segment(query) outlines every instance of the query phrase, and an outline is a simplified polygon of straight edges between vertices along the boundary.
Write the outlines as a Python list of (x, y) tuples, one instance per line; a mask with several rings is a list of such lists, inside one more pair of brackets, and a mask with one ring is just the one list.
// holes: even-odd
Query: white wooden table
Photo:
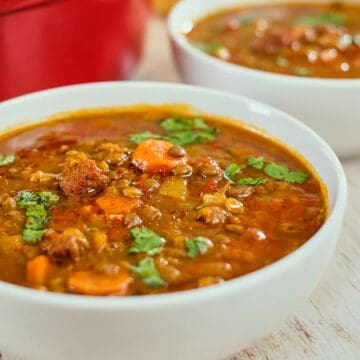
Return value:
[[(336, 255), (319, 285), (311, 296), (294, 315), (290, 317), (280, 330), (249, 348), (241, 351), (225, 360), (360, 360), (360, 156), (343, 162), (349, 185), (349, 199), (342, 231), (337, 248)], [(154, 18), (150, 25), (144, 59), (134, 78), (138, 80), (149, 80), (179, 82), (180, 80), (172, 60), (164, 24), (162, 20)]]

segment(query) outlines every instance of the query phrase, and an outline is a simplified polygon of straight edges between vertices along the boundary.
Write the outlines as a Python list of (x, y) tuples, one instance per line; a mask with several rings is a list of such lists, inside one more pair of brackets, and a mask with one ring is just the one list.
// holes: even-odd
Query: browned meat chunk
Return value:
[(75, 228), (67, 228), (60, 234), (54, 231), (51, 231), (46, 234), (44, 240), (41, 241), (40, 246), (42, 251), (51, 257), (57, 259), (70, 258), (73, 260), (78, 260), (83, 252), (89, 245), (87, 240), (83, 233), (79, 230)]
[(95, 161), (90, 159), (85, 158), (83, 159), (67, 159), (64, 165), (64, 167), (59, 177), (59, 185), (66, 196), (83, 195), (88, 193), (101, 191), (108, 185), (109, 179), (101, 169), (97, 166)]

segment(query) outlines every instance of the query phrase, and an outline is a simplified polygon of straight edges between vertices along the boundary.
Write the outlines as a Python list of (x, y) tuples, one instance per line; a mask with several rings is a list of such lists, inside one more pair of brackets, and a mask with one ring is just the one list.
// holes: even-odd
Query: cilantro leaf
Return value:
[(231, 163), (225, 170), (224, 175), (225, 179), (226, 179), (232, 183), (234, 183), (236, 175), (243, 169), (247, 166), (245, 165), (238, 165), (234, 163)]
[(264, 171), (267, 175), (277, 180), (282, 180), (291, 183), (297, 183), (301, 184), (307, 181), (309, 175), (303, 172), (299, 172), (291, 171), (288, 167), (287, 165), (281, 165), (274, 163), (268, 163), (265, 168)]
[(3, 166), (13, 163), (15, 160), (15, 156), (13, 155), (6, 155), (0, 154), (0, 167)]
[(236, 184), (243, 185), (250, 185), (252, 186), (265, 184), (266, 183), (266, 179), (262, 178), (252, 178), (248, 177), (250, 178), (242, 178), (237, 180), (236, 183)]
[(296, 21), (297, 24), (302, 25), (316, 26), (327, 25), (331, 25), (340, 26), (345, 25), (346, 21), (346, 16), (342, 14), (324, 13), (322, 14), (316, 14), (300, 16)]
[(152, 139), (163, 139), (163, 136), (159, 134), (155, 134), (149, 131), (145, 131), (145, 132), (133, 134), (129, 134), (128, 137), (128, 139), (132, 142), (136, 144), (138, 144), (145, 140)]
[(216, 134), (220, 131), (216, 128), (209, 127), (202, 118), (196, 118), (190, 119), (179, 116), (175, 116), (164, 119), (160, 124), (161, 127), (169, 133), (167, 135), (155, 134), (148, 131), (136, 134), (130, 134), (128, 137), (131, 142), (138, 144), (143, 141), (152, 138), (166, 140), (176, 145), (184, 146), (185, 145), (200, 144), (208, 141), (212, 141), (216, 140)]
[(193, 122), (189, 119), (184, 118), (179, 116), (175, 116), (175, 117), (166, 118), (161, 122), (160, 126), (167, 131), (171, 132), (176, 131), (193, 130), (194, 126)]
[(152, 287), (161, 287), (166, 286), (166, 282), (162, 279), (158, 271), (155, 266), (154, 262), (152, 258), (144, 258), (139, 262), (138, 266), (131, 266), (131, 271), (138, 276), (148, 285)]
[(256, 20), (257, 19), (253, 16), (249, 15), (240, 15), (238, 19), (240, 27), (241, 26), (250, 25), (254, 23)]
[(23, 230), (23, 238), (24, 242), (29, 243), (36, 243), (41, 240), (42, 236), (49, 230), (46, 226), (49, 219), (49, 214), (48, 209), (53, 205), (57, 203), (59, 199), (59, 196), (50, 192), (41, 192), (37, 194), (29, 191), (21, 191), (18, 195), (16, 199), (18, 206), (25, 209), (26, 221)]
[(254, 157), (253, 155), (250, 155), (247, 160), (247, 164), (255, 169), (260, 170), (263, 168), (264, 164), (264, 158), (262, 156), (258, 157)]
[(49, 207), (56, 204), (59, 200), (59, 196), (50, 192), (45, 191), (41, 192), (38, 195), (43, 205), (48, 208)]
[(219, 44), (215, 43), (196, 42), (195, 42), (191, 42), (192, 45), (197, 49), (201, 51), (206, 53), (211, 54), (215, 52), (221, 47)]
[(310, 70), (308, 68), (304, 67), (296, 67), (293, 71), (295, 75), (300, 76), (308, 76), (310, 74)]
[(205, 253), (208, 247), (208, 239), (204, 238), (205, 237), (198, 236), (191, 240), (187, 240), (186, 239), (185, 244), (187, 251), (187, 255), (188, 257), (193, 259), (194, 258), (199, 254)]
[(131, 231), (131, 236), (133, 240), (133, 244), (129, 250), (129, 254), (144, 252), (150, 255), (155, 255), (161, 252), (162, 248), (161, 247), (165, 240), (159, 235), (148, 228), (134, 227)]
[(40, 241), (43, 236), (49, 229), (36, 230), (34, 229), (24, 228), (23, 233), (22, 232), (23, 239), (26, 243), (30, 243), (34, 244)]

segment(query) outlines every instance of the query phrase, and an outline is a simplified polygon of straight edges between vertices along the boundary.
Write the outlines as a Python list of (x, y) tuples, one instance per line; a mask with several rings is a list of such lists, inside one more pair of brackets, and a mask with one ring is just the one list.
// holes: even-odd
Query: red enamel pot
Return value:
[(149, 12), (149, 0), (0, 0), (0, 101), (29, 92), (63, 85), (86, 82), (113, 80), (128, 78), (131, 74), (140, 58), (146, 25)]

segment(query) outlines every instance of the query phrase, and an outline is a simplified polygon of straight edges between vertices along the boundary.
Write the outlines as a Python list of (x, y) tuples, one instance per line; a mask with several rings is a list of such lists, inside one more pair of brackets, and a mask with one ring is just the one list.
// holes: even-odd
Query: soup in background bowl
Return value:
[(309, 77), (334, 78), (360, 78), (360, 4), (337, 3), (304, 3), (270, 4), (254, 6), (246, 6), (218, 12), (199, 20), (187, 34), (189, 41), (197, 48), (222, 60), (260, 70), (289, 75)]
[[(132, 360), (147, 359), (150, 353), (155, 359), (220, 359), (275, 329), (314, 288), (333, 253), (343, 217), (346, 198), (346, 180), (340, 163), (328, 145), (312, 131), (286, 114), (253, 100), (211, 90), (180, 85), (148, 83), (105, 83), (62, 88), (41, 92), (0, 104), (1, 128), (4, 132), (1, 143), (1, 179), (6, 179), (2, 206), (2, 230), (7, 233), (1, 244), (1, 275), (3, 280), (22, 279), (17, 286), (0, 280), (0, 321), (0, 345), (3, 353), (27, 359), (77, 359), (122, 358)], [(254, 259), (262, 268), (212, 286), (207, 286), (227, 277), (230, 269), (241, 263), (239, 276)], [(170, 286), (184, 265), (188, 267), (190, 290)], [(240, 228), (242, 205), (254, 211), (244, 229)], [(288, 235), (271, 245), (266, 236), (284, 231)], [(62, 289), (63, 279), (70, 295), (46, 291), (50, 285)], [(135, 289), (133, 296), (93, 296), (125, 293), (127, 289)], [(25, 286), (28, 280), (39, 284), (36, 291)], [(306, 218), (309, 226), (298, 232), (301, 221)], [(18, 130), (7, 131), (7, 125), (22, 125)], [(129, 107), (111, 112), (103, 107)], [(71, 116), (65, 115), (79, 109), (88, 109)], [(268, 231), (259, 227), (266, 218)], [(216, 259), (217, 267), (207, 266)], [(61, 112), (55, 119), (47, 116)], [(45, 117), (50, 122), (40, 123)], [(276, 213), (277, 220), (269, 219)]]
[(197, 85), (202, 85), (246, 95), (273, 105), (296, 116), (324, 137), (341, 157), (359, 154), (360, 146), (356, 135), (360, 128), (360, 124), (357, 118), (360, 106), (356, 99), (360, 91), (358, 31), (359, 26), (357, 12), (360, 8), (357, 1), (336, 5), (331, 1), (311, 2), (307, 1), (301, 2), (258, 0), (260, 1), (234, 0), (208, 1), (195, 0), (181, 2), (172, 10), (168, 23), (168, 28), (172, 41), (174, 56), (180, 73), (185, 81)]

